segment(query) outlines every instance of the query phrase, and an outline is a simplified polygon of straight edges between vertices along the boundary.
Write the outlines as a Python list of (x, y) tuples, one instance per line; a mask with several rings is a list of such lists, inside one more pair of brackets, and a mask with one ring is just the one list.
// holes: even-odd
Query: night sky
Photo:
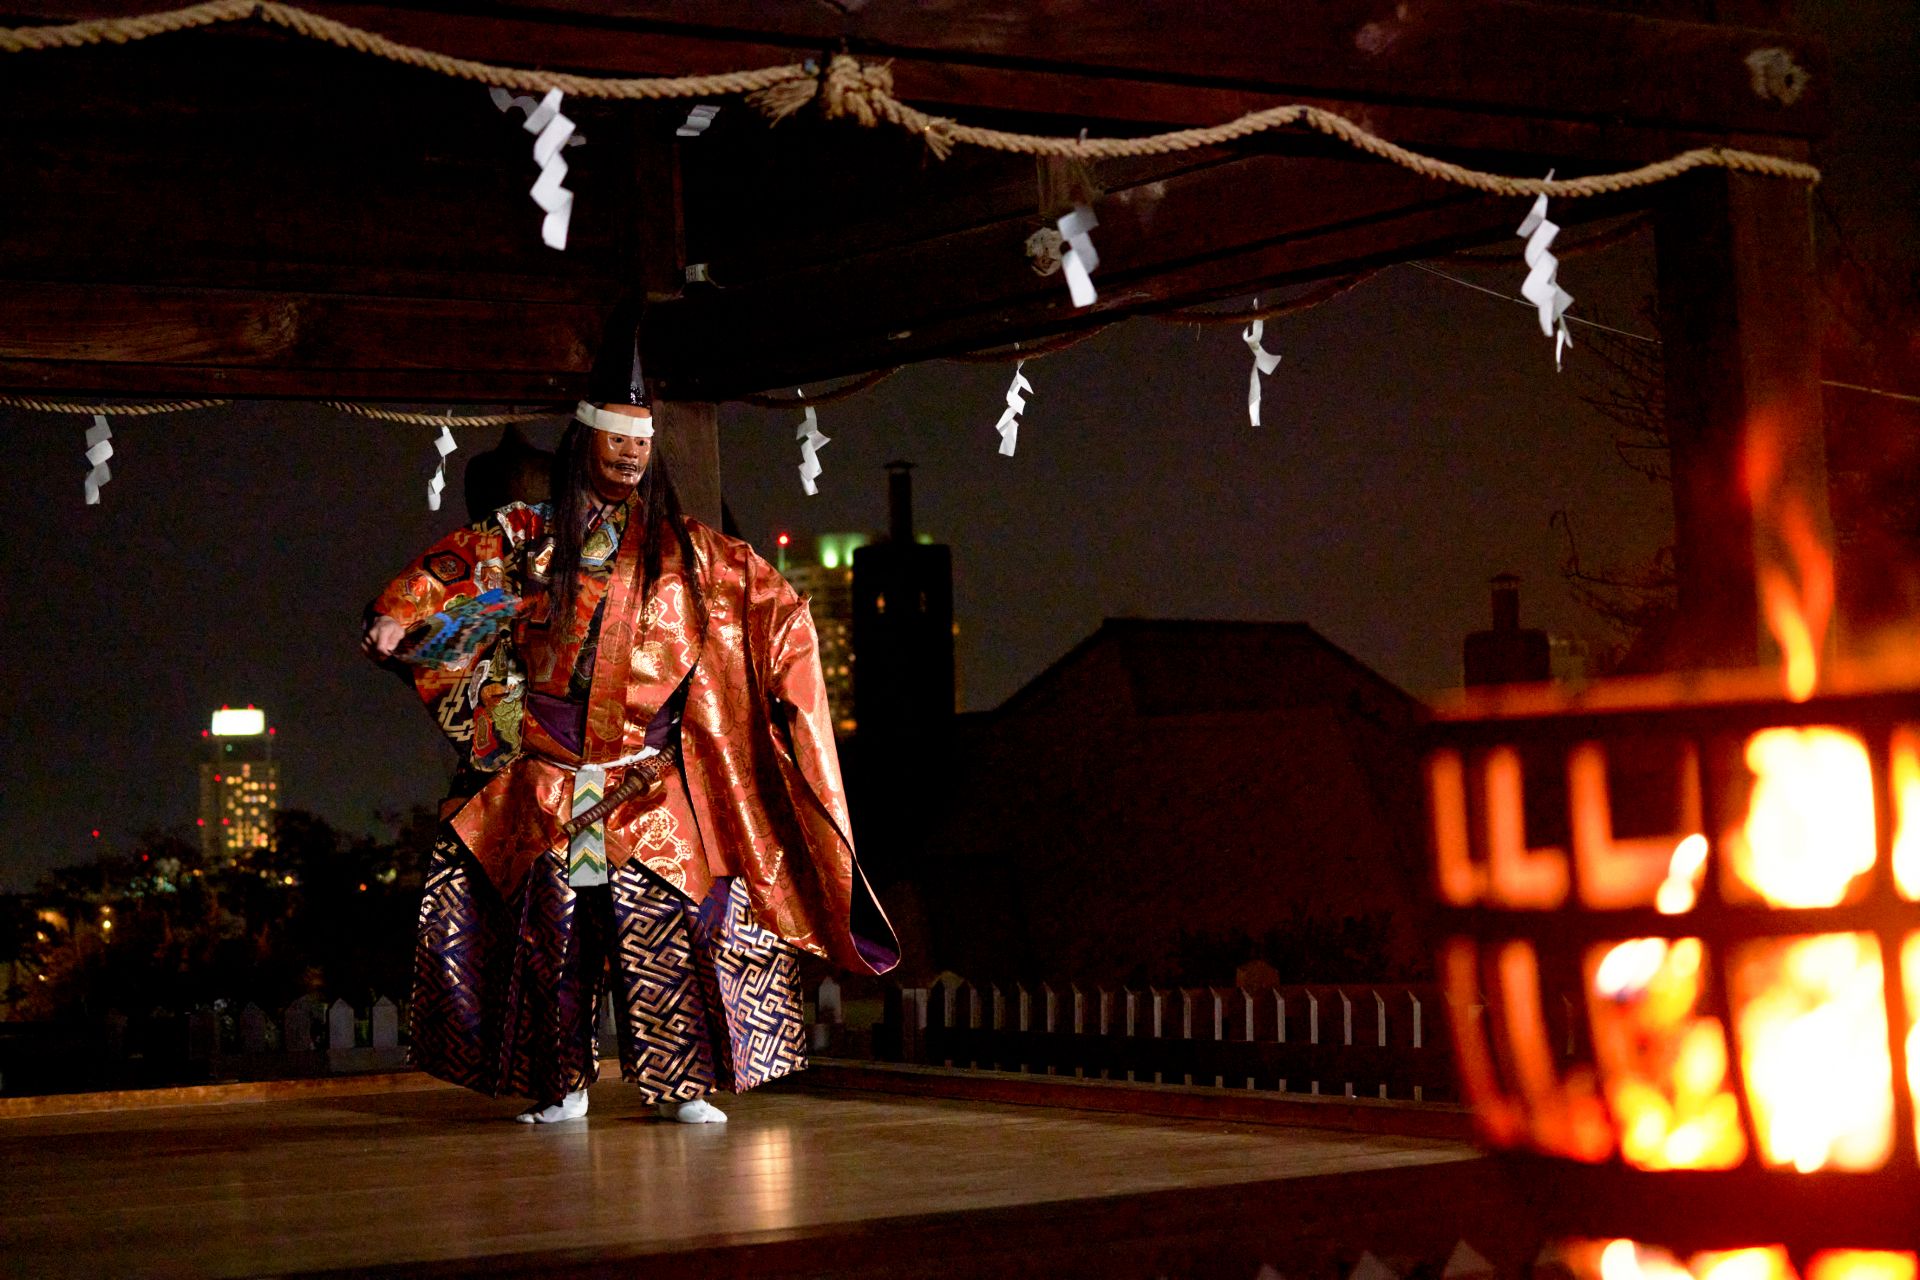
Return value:
[[(1525, 623), (1599, 637), (1600, 624), (1573, 604), (1557, 572), (1564, 546), (1549, 517), (1568, 510), (1589, 564), (1634, 564), (1671, 536), (1669, 495), (1616, 460), (1609, 426), (1579, 400), (1590, 365), (1580, 329), (1562, 375), (1529, 310), (1400, 266), (1315, 311), (1269, 324), (1266, 345), (1285, 359), (1266, 385), (1264, 427), (1246, 423), (1247, 351), (1236, 329), (1133, 321), (1026, 368), (1033, 385), (1016, 458), (1000, 458), (994, 431), (1012, 366), (922, 364), (819, 414), (827, 437), (819, 496), (806, 498), (796, 476), (795, 410), (722, 409), (723, 488), (744, 535), (769, 552), (773, 534), (885, 528), (884, 462), (914, 460), (918, 525), (954, 547), (963, 706), (994, 707), (1111, 615), (1301, 620), (1420, 695), (1457, 683), (1461, 637), (1487, 624), (1486, 578), (1505, 569), (1522, 574)], [(407, 689), (357, 655), (359, 609), (382, 583), (460, 517), (459, 467), (498, 433), (462, 432), (442, 513), (424, 508), (434, 430), (367, 423), (312, 405), (253, 402), (213, 411), (114, 422), (114, 475), (98, 508), (81, 505), (85, 419), (0, 411), (0, 494), (8, 514), (0, 656), (11, 691), (0, 771), (0, 887), (25, 888), (46, 868), (131, 844), (143, 828), (192, 825), (200, 732), (220, 704), (260, 704), (276, 723), (286, 802), (354, 831), (377, 829), (376, 813), (438, 799), (452, 758)], [(1914, 122), (1907, 113), (1847, 132), (1860, 146), (1827, 153), (1833, 198), (1877, 231), (1911, 192)], [(1576, 315), (1650, 333), (1640, 309), (1652, 286), (1650, 242), (1644, 236), (1563, 266)], [(1838, 49), (1860, 103), (1882, 103), (1913, 63), (1910, 5), (1886, 3), (1854, 9), (1863, 27)], [(1517, 264), (1440, 268), (1511, 295), (1524, 270)], [(1905, 177), (1889, 181), (1867, 152), (1905, 148)], [(559, 421), (531, 432), (550, 444)]]
[[(1615, 461), (1607, 428), (1579, 401), (1580, 373), (1557, 375), (1531, 311), (1398, 267), (1332, 304), (1268, 326), (1267, 346), (1285, 357), (1266, 385), (1263, 428), (1246, 423), (1247, 351), (1236, 328), (1133, 322), (1026, 367), (1034, 386), (1015, 458), (999, 457), (994, 430), (1012, 368), (939, 362), (916, 367), (822, 413), (824, 475), (813, 499), (799, 488), (793, 412), (727, 406), (722, 419), (723, 485), (744, 535), (766, 550), (779, 529), (805, 544), (816, 532), (886, 527), (884, 462), (914, 460), (918, 524), (954, 547), (964, 706), (993, 707), (1111, 615), (1304, 620), (1415, 693), (1457, 684), (1460, 637), (1486, 623), (1486, 577), (1507, 568), (1526, 576), (1528, 621), (1560, 629), (1592, 628), (1560, 586), (1553, 510), (1572, 511), (1587, 556), (1644, 556), (1669, 535), (1668, 496)], [(366, 665), (355, 648), (362, 603), (458, 516), (459, 466), (498, 432), (465, 431), (442, 513), (424, 507), (434, 430), (368, 423), (311, 405), (261, 403), (115, 424), (113, 475), (97, 508), (81, 504), (83, 418), (0, 415), (0, 492), (17, 523), (6, 542), (9, 624), (0, 629), (0, 659), (11, 676), (10, 746), (0, 767), (0, 874), (14, 888), (94, 847), (126, 847), (143, 828), (192, 823), (200, 733), (213, 707), (255, 703), (276, 723), (286, 805), (314, 810), (349, 831), (376, 828), (375, 813), (437, 798), (452, 757), (399, 680)], [(1567, 283), (1590, 307), (1629, 317), (1648, 284), (1644, 244), (1582, 258)], [(1518, 266), (1465, 269), (1489, 286), (1512, 288)], [(558, 421), (532, 433), (550, 444)]]

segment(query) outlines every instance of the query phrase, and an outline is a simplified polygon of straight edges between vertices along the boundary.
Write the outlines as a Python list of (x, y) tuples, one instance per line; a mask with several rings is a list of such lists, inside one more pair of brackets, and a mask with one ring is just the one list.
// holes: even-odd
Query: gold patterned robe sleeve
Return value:
[(705, 838), (729, 841), (758, 921), (794, 945), (857, 971), (882, 973), (899, 962), (898, 942), (858, 864), (812, 621), (805, 601), (748, 545), (690, 522), (703, 561), (713, 617), (682, 727), (684, 759)]

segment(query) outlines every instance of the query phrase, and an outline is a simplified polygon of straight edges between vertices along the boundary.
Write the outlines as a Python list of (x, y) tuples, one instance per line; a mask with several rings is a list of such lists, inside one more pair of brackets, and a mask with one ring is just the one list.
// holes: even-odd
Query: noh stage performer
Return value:
[(660, 450), (640, 360), (640, 310), (625, 304), (614, 313), (588, 391), (554, 453), (550, 503), (512, 505), (437, 542), (369, 606), (364, 648), (375, 660), (404, 662), (421, 698), (461, 755), (421, 902), (410, 1020), (413, 1060), (431, 1075), (487, 1093), (529, 1097), (525, 1123), (579, 1119), (598, 1071), (596, 1005), (609, 991), (623, 1074), (664, 1117), (690, 1123), (724, 1121), (710, 1094), (742, 1091), (805, 1066), (797, 957), (805, 951), (861, 973), (883, 973), (898, 960), (898, 944), (857, 863), (813, 624), (806, 603), (752, 547), (682, 514)]

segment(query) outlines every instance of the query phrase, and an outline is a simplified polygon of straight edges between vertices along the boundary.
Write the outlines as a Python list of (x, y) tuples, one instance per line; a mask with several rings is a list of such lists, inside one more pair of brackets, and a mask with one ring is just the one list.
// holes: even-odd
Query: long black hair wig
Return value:
[[(554, 454), (551, 485), (553, 548), (548, 570), (555, 626), (570, 627), (576, 603), (581, 550), (588, 519), (601, 503), (593, 487), (594, 428), (574, 420), (564, 432)], [(706, 603), (698, 572), (698, 563), (666, 459), (656, 440), (638, 487), (638, 500), (626, 536), (639, 532), (642, 570), (642, 608), (660, 575), (665, 545), (670, 538), (677, 545), (683, 567), (690, 638), (703, 634), (706, 621)]]

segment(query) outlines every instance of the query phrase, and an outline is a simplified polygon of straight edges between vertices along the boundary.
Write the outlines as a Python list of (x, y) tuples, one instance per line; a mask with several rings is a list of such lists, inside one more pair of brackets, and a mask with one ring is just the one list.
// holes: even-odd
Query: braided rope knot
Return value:
[(820, 86), (824, 114), (829, 118), (851, 117), (864, 127), (873, 127), (889, 114), (885, 108), (892, 101), (893, 79), (890, 68), (884, 65), (867, 66), (848, 54), (838, 54), (830, 59), (820, 78)]

